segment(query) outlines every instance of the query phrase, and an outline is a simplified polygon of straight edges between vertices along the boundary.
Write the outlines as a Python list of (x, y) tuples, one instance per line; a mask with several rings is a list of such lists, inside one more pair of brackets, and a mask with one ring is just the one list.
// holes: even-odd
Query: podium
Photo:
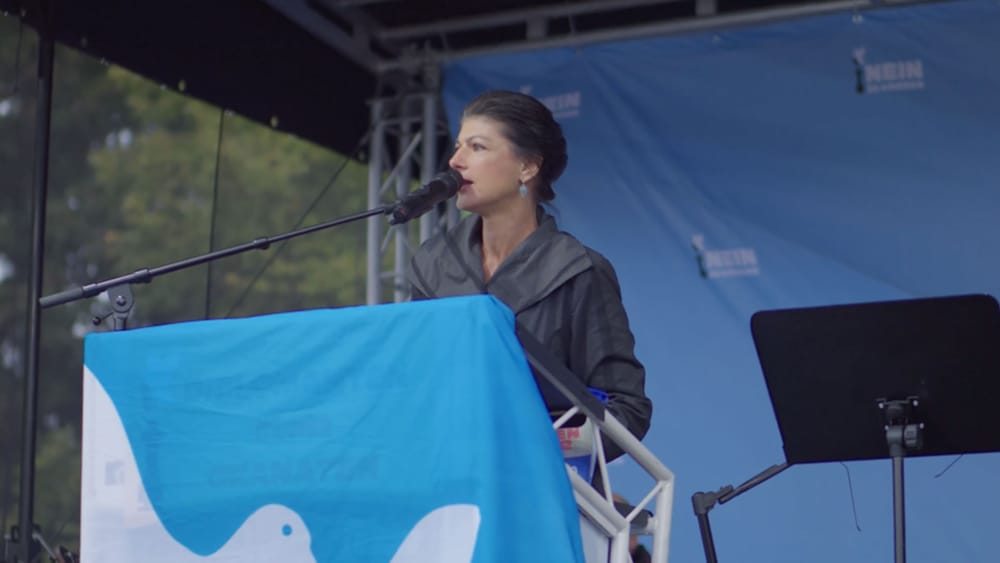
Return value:
[(297, 312), (244, 319), (204, 321), (87, 336), (85, 343), (81, 557), (90, 561), (228, 561), (247, 560), (314, 561), (582, 561), (578, 511), (550, 419), (516, 336), (511, 311), (490, 297), (478, 296), (391, 305)]

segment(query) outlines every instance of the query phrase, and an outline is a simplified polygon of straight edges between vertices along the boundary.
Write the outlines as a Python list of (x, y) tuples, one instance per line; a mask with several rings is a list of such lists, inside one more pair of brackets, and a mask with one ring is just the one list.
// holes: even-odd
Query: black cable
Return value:
[[(208, 252), (213, 252), (215, 248), (216, 223), (218, 212), (219, 182), (221, 162), (221, 154), (224, 131), (224, 124), (226, 111), (223, 107), (220, 112), (213, 186), (213, 197), (212, 201)], [(207, 265), (205, 303), (205, 319), (209, 319), (211, 314), (211, 304), (213, 269), (213, 262), (209, 261)]]
[(58, 546), (62, 545), (61, 539), (63, 532), (68, 524), (72, 518), (67, 516), (63, 521), (57, 528), (52, 538), (54, 545), (54, 549), (58, 550)]
[(855, 523), (856, 528), (858, 532), (862, 531), (859, 523), (858, 518), (855, 501), (853, 487), (850, 472), (848, 467), (845, 463), (841, 462), (840, 463), (844, 468), (846, 472), (850, 495), (851, 502)]
[(949, 464), (939, 473), (932, 478), (936, 479), (942, 476), (946, 472), (952, 468), (965, 454), (961, 454), (957, 457)]
[(14, 69), (13, 86), (11, 96), (17, 96), (19, 89), (19, 80), (20, 66), (21, 50), (23, 35), (23, 30), (24, 26), (23, 19), (19, 19), (18, 39), (16, 44), (16, 48), (14, 64)]
[[(301, 227), (306, 218), (334, 184), (349, 162), (357, 156), (375, 129), (369, 128), (348, 156), (346, 156), (325, 186), (313, 200), (299, 218), (291, 230), (295, 230)], [(280, 244), (274, 251), (269, 254), (268, 258), (251, 280), (223, 318), (230, 318), (234, 311), (241, 305), (256, 283), (267, 269), (277, 258), (286, 245), (286, 241)]]

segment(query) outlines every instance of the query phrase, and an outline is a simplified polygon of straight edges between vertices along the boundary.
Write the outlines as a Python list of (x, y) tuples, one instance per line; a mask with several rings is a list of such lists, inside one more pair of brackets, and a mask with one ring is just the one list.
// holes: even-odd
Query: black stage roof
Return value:
[(124, 67), (161, 84), (343, 153), (350, 152), (370, 125), (366, 101), (377, 95), (393, 95), (409, 87), (434, 88), (419, 71), (428, 64), (478, 53), (605, 41), (620, 38), (703, 30), (832, 11), (863, 9), (892, 2), (885, 0), (808, 1), (780, 0), (592, 0), (573, 1), (477, 0), (462, 2), (423, 0), (0, 0), (0, 8), (36, 29), (49, 29), (57, 41)]

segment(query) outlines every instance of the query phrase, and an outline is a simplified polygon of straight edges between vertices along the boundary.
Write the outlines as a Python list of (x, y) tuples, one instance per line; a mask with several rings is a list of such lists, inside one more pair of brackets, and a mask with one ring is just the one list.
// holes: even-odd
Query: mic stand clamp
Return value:
[(125, 330), (127, 322), (135, 302), (133, 293), (130, 284), (124, 282), (124, 284), (108, 288), (107, 291), (111, 304), (112, 310), (107, 314), (96, 316), (92, 319), (92, 324), (96, 326), (102, 324), (108, 317), (112, 317), (112, 326), (113, 330)]

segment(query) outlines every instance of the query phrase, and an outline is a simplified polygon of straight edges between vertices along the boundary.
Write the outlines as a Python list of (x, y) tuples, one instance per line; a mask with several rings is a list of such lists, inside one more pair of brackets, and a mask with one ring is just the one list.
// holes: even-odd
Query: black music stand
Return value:
[(1000, 451), (1000, 427), (995, 412), (1000, 389), (1000, 309), (995, 299), (987, 294), (756, 312), (751, 319), (751, 328), (789, 464), (892, 458), (895, 562), (905, 562), (905, 529), (903, 457), (943, 455)]

